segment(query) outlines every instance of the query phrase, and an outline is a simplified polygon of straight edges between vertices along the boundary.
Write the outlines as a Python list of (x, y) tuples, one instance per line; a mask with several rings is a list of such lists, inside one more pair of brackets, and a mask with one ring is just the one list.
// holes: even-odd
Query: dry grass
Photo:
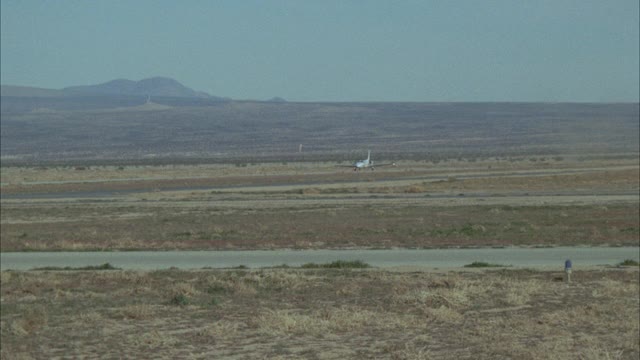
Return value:
[(156, 331), (149, 331), (151, 332), (146, 332), (129, 337), (128, 342), (134, 347), (141, 348), (152, 351), (163, 347), (170, 347), (175, 346), (181, 342), (178, 338)]
[[(413, 247), (524, 245), (623, 245), (637, 245), (640, 228), (638, 202), (611, 203), (605, 207), (600, 204), (568, 205), (521, 204), (514, 200), (501, 205), (484, 204), (486, 201), (449, 199), (433, 202), (424, 197), (418, 199), (368, 199), (351, 204), (346, 199), (331, 199), (326, 202), (296, 200), (289, 202), (254, 201), (164, 202), (151, 204), (135, 202), (128, 208), (108, 204), (74, 204), (64, 211), (69, 222), (38, 222), (39, 218), (60, 210), (55, 204), (2, 205), (1, 218), (23, 219), (19, 222), (3, 223), (0, 229), (0, 244), (2, 251), (24, 250), (119, 249), (270, 249), (278, 248)], [(115, 216), (139, 211), (144, 206), (149, 216), (135, 218)], [(219, 207), (236, 205), (256, 204), (256, 208), (237, 208), (223, 209)]]
[(192, 285), (194, 284), (186, 283), (177, 283), (172, 286), (169, 290), (169, 295), (173, 297), (174, 296), (184, 296), (191, 297), (196, 295), (200, 292)]
[(325, 308), (314, 311), (308, 314), (294, 312), (286, 310), (268, 310), (258, 316), (251, 324), (265, 334), (304, 335), (322, 336), (352, 332), (360, 332), (368, 329), (385, 330), (396, 330), (412, 326), (417, 326), (417, 318), (399, 314), (361, 309), (356, 307), (340, 307), (338, 308)]
[(75, 315), (73, 318), (74, 321), (80, 323), (90, 326), (100, 326), (104, 319), (103, 315), (95, 311), (88, 311)]
[(493, 297), (493, 301), (504, 306), (517, 306), (526, 304), (536, 295), (545, 290), (539, 280), (532, 279), (520, 282), (510, 278), (495, 278), (489, 281), (485, 280), (449, 279), (445, 284), (428, 284), (422, 287), (410, 290), (404, 289), (396, 290), (393, 299), (396, 303), (414, 306), (425, 306), (433, 310), (444, 312), (446, 309), (462, 311), (466, 311), (480, 303), (488, 302)]
[(241, 324), (237, 322), (230, 321), (224, 320), (218, 320), (212, 324), (205, 327), (197, 331), (197, 335), (203, 337), (207, 339), (216, 340), (220, 340), (231, 339), (241, 335)]
[(10, 328), (11, 333), (20, 336), (24, 336), (35, 333), (47, 325), (49, 318), (47, 311), (43, 305), (28, 305), (23, 307), (24, 309), (21, 313), (20, 317), (11, 323)]
[(8, 272), (0, 272), (0, 286), (7, 285), (11, 279), (12, 277), (12, 273)]
[[(427, 359), (437, 358), (600, 359), (633, 359), (639, 356), (639, 268), (575, 271), (570, 285), (554, 280), (562, 274), (511, 269), (440, 273), (418, 272), (391, 272), (379, 270), (301, 269), (166, 271), (140, 272), (129, 271), (37, 272), (2, 272), (2, 358), (46, 358), (72, 354), (76, 357), (91, 357), (93, 353), (108, 357), (146, 357), (150, 356), (212, 358), (238, 357), (263, 358), (306, 358), (316, 356), (323, 358), (348, 358)], [(170, 298), (177, 295), (188, 297), (189, 303), (184, 306), (172, 306)]]
[(118, 314), (123, 317), (127, 319), (131, 319), (138, 320), (148, 319), (152, 317), (154, 313), (154, 311), (150, 305), (146, 304), (132, 304), (122, 307), (124, 308), (119, 309)]

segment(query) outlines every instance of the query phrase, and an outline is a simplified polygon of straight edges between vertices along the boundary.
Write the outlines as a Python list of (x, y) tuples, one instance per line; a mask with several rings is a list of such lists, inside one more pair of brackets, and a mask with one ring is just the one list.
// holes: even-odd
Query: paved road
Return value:
[(640, 260), (640, 247), (557, 247), (551, 248), (452, 249), (416, 250), (405, 249), (383, 250), (312, 250), (236, 251), (202, 251), (78, 252), (46, 252), (0, 253), (0, 269), (25, 270), (43, 266), (76, 267), (109, 263), (119, 268), (149, 270), (176, 267), (183, 269), (197, 269), (206, 267), (221, 268), (243, 265), (253, 268), (282, 265), (297, 266), (308, 262), (323, 263), (339, 260), (361, 260), (377, 267), (421, 266), (443, 268), (461, 267), (475, 261), (481, 261), (518, 267), (547, 268), (562, 268), (566, 259), (572, 259), (575, 270), (585, 266), (606, 265), (614, 265), (626, 259)]

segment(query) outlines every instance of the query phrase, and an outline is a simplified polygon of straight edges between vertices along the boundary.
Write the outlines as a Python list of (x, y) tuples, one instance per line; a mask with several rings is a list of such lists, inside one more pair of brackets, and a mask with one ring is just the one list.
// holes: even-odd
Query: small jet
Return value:
[[(337, 165), (340, 167), (348, 167), (353, 168), (354, 171), (359, 171), (360, 169), (369, 168), (373, 171), (374, 169), (374, 163), (370, 156), (371, 152), (369, 149), (368, 153), (368, 157), (366, 159), (357, 161), (354, 164), (350, 165)], [(396, 164), (394, 163), (387, 163), (383, 164), (377, 164), (376, 166), (380, 167), (383, 166), (396, 166)]]

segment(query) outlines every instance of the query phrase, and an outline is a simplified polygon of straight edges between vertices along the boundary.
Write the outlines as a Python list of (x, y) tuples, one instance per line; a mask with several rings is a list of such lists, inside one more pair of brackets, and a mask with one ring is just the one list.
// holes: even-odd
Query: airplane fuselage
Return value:
[(369, 150), (367, 159), (362, 160), (358, 161), (354, 164), (354, 171), (357, 171), (364, 168), (371, 168), (373, 171), (373, 161), (370, 160), (370, 152)]

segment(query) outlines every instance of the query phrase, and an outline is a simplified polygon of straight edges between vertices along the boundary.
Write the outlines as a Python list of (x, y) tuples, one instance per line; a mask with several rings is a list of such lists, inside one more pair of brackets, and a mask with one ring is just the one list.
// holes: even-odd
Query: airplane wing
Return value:
[(394, 166), (394, 167), (398, 165), (395, 163), (387, 163), (379, 164), (375, 163), (371, 165), (375, 167), (390, 166)]

